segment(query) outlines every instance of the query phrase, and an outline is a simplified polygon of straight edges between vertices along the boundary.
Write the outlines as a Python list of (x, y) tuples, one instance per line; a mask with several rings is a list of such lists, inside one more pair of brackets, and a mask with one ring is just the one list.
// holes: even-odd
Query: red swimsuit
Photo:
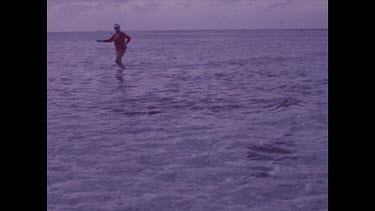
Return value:
[(120, 33), (116, 33), (108, 40), (110, 41), (114, 41), (114, 43), (116, 50), (124, 50), (126, 49), (125, 38), (127, 37), (124, 32), (118, 32)]

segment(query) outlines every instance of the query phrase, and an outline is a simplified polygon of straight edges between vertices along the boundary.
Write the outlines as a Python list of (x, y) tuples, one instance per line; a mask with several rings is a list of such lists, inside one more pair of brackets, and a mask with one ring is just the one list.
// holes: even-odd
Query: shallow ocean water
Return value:
[(252, 210), (257, 211), (316, 210), (328, 210), (328, 86), (328, 30), (224, 30), (220, 31), (164, 31), (126, 32), (133, 38), (123, 59), (126, 68), (122, 79), (116, 78), (117, 67), (114, 63), (115, 50), (112, 43), (96, 43), (95, 39), (105, 39), (111, 36), (109, 32), (48, 33), (47, 48), (47, 111), (48, 171), (47, 193), (48, 210), (135, 210), (139, 211), (158, 210)]

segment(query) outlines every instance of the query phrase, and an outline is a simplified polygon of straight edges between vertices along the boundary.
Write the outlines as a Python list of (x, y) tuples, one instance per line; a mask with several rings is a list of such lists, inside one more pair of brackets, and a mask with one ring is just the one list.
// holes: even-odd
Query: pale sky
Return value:
[(118, 23), (125, 30), (178, 30), (201, 29), (286, 29), (294, 28), (317, 29), (328, 29), (328, 0), (47, 0), (47, 32), (64, 31), (91, 31), (104, 30), (109, 31), (113, 30), (113, 24)]

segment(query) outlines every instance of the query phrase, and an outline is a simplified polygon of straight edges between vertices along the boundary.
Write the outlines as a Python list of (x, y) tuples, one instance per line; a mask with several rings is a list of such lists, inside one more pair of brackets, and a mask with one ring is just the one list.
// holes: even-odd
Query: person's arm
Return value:
[(97, 40), (97, 42), (113, 42), (113, 35), (110, 39), (104, 40)]
[(131, 37), (126, 34), (125, 33), (126, 45), (131, 41)]

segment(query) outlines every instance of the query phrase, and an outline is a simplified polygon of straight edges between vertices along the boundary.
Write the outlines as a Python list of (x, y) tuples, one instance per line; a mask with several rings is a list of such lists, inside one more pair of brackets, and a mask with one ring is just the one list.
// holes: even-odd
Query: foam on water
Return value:
[(263, 210), (327, 210), (327, 31), (307, 30), (235, 30), (227, 31), (128, 32), (133, 39), (124, 58), (126, 69), (121, 81), (116, 78), (117, 68), (114, 64), (115, 53), (112, 44), (96, 43), (95, 40), (110, 37), (109, 32), (73, 33), (48, 33), (48, 106), (47, 110), (48, 116), (48, 210)]

